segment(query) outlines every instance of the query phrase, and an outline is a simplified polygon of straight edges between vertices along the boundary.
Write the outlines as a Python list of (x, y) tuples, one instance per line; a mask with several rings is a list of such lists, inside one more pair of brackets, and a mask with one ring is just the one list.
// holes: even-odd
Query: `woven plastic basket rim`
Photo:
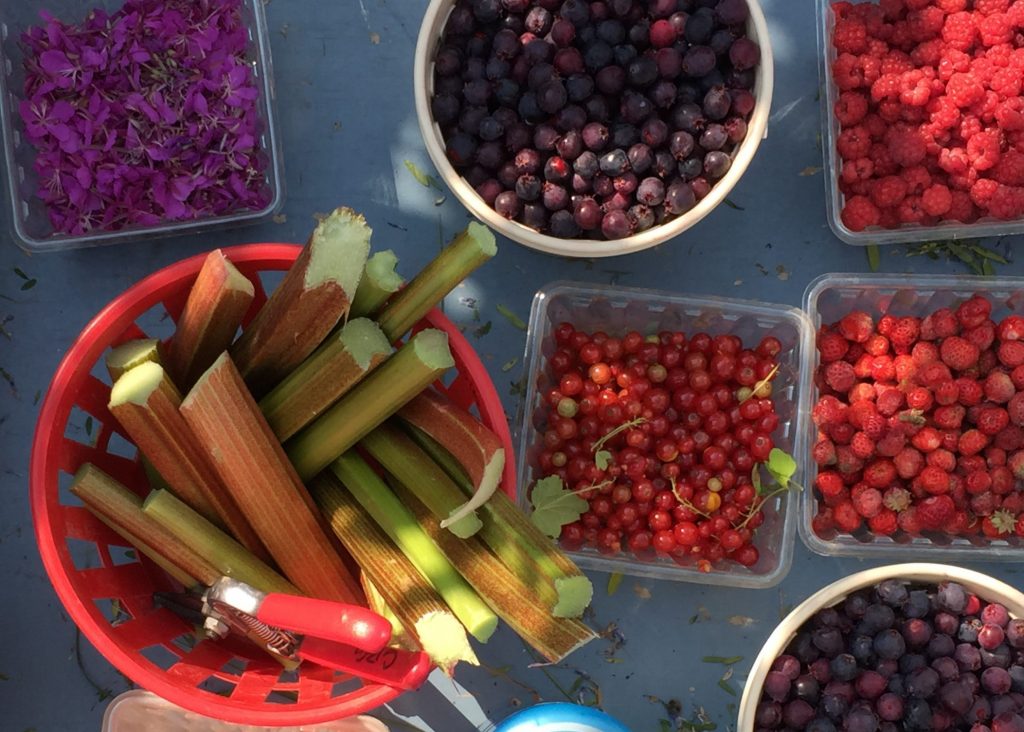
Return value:
[[(181, 289), (180, 280), (197, 274), (207, 252), (171, 264), (149, 275), (112, 300), (89, 321), (62, 359), (46, 392), (33, 436), (29, 487), (33, 524), (38, 548), (50, 582), (72, 620), (103, 657), (134, 682), (157, 695), (188, 710), (232, 723), (271, 726), (315, 724), (365, 712), (401, 695), (401, 690), (381, 685), (369, 685), (318, 704), (297, 708), (285, 705), (264, 703), (261, 708), (203, 691), (185, 683), (172, 683), (166, 670), (149, 663), (138, 651), (127, 652), (109, 638), (111, 625), (96, 621), (91, 601), (78, 596), (70, 582), (69, 569), (61, 559), (59, 543), (65, 541), (51, 532), (51, 507), (46, 495), (51, 481), (58, 479), (57, 459), (74, 400), (64, 396), (68, 385), (86, 378), (108, 345), (143, 313), (125, 310), (125, 305), (155, 298), (150, 308)], [(470, 376), (482, 421), (497, 433), (509, 455), (512, 449), (507, 420), (495, 387), (477, 354), (451, 321), (435, 308), (424, 320), (447, 333), (452, 350), (463, 364), (462, 372)], [(283, 271), (298, 255), (300, 244), (264, 243), (221, 248), (225, 255), (235, 263), (259, 267), (259, 271)], [(514, 461), (507, 461), (501, 488), (512, 497), (515, 488)]]

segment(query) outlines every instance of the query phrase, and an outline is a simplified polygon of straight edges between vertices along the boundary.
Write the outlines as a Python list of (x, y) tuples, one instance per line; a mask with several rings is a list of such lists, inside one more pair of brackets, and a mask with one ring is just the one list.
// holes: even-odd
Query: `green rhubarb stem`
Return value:
[(264, 592), (274, 592), (297, 595), (302, 594), (298, 588), (252, 554), (236, 541), (166, 490), (151, 491), (142, 504), (143, 513), (152, 518), (220, 571), (223, 575), (240, 580)]
[(364, 318), (355, 318), (334, 333), (307, 359), (259, 402), (261, 410), (279, 440), (287, 440), (315, 419), (382, 363), (391, 351), (391, 345), (375, 322)]
[[(548, 537), (541, 533), (523, 512), (502, 492), (498, 490), (480, 510), (480, 517), (483, 523), (480, 536), (497, 556), (519, 577), (525, 581), (533, 567), (539, 576), (528, 583), (546, 603), (551, 595), (543, 589), (543, 583), (549, 583), (555, 587), (556, 599), (552, 601), (552, 613), (559, 617), (578, 617), (590, 603), (593, 593), (592, 583), (581, 571)], [(410, 425), (405, 426), (413, 439), (452, 479), (465, 495), (473, 495), (474, 487), (460, 465), (451, 454), (425, 433)]]
[[(386, 423), (381, 425), (364, 437), (359, 444), (389, 473), (416, 495), (438, 519), (445, 519), (464, 502), (464, 495), (443, 470), (398, 427)], [(483, 524), (474, 512), (446, 527), (455, 535), (464, 539), (477, 533)]]
[(302, 479), (307, 481), (322, 470), (454, 365), (446, 334), (433, 328), (421, 331), (326, 412), (285, 444), (287, 454)]
[(435, 588), (470, 634), (480, 642), (487, 642), (497, 626), (497, 617), (445, 557), (420, 526), (412, 514), (365, 461), (353, 452), (347, 452), (331, 463), (331, 470), (355, 498)]
[(450, 292), (472, 272), (495, 255), (497, 250), (494, 235), (487, 227), (472, 221), (466, 229), (456, 235), (450, 244), (402, 289), (393, 297), (379, 314), (377, 320), (389, 341), (394, 342), (403, 336)]
[(362, 277), (357, 288), (349, 313), (349, 317), (373, 317), (387, 301), (403, 284), (404, 280), (396, 271), (397, 257), (392, 250), (384, 250), (374, 254), (367, 260)]

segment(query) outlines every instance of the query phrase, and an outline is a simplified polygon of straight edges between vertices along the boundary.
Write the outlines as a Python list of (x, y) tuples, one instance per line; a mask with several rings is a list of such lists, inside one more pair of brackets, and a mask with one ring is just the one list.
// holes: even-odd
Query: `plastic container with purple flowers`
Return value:
[(0, 3), (0, 112), (7, 191), (15, 240), (27, 250), (44, 252), (117, 243), (257, 222), (271, 217), (283, 206), (283, 165), (274, 115), (274, 93), (268, 32), (260, 0), (232, 0), (221, 3), (156, 2), (149, 0), (55, 0), (45, 3)]

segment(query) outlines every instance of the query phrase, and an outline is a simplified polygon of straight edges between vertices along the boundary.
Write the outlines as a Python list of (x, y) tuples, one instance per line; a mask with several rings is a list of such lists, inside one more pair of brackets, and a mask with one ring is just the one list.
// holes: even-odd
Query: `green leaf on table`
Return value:
[(514, 357), (505, 363), (500, 369), (504, 372), (509, 372), (514, 368), (518, 361), (518, 357)]
[(439, 181), (433, 176), (424, 172), (410, 160), (404, 160), (405, 166), (417, 181), (425, 187), (431, 187), (440, 191), (444, 190)]
[(740, 206), (727, 197), (723, 201), (727, 206), (735, 210), (744, 211), (745, 209), (744, 207)]
[(543, 533), (552, 538), (556, 538), (560, 535), (562, 526), (578, 520), (589, 507), (588, 502), (572, 491), (567, 489), (559, 476), (550, 476), (539, 480), (535, 483), (531, 492), (530, 501), (533, 508), (531, 520)]
[(33, 288), (37, 283), (37, 278), (31, 278), (24, 282), (20, 288), (21, 291), (25, 291)]
[(93, 427), (93, 418), (88, 415), (84, 423), (84, 429), (87, 436), (91, 436)]
[(768, 471), (779, 485), (784, 488), (789, 488), (790, 481), (797, 469), (797, 464), (794, 458), (784, 451), (778, 448), (773, 448), (770, 453), (766, 466)]
[(733, 696), (737, 695), (736, 691), (728, 681), (724, 679), (720, 679), (717, 685), (729, 694)]
[(598, 450), (595, 454), (594, 461), (597, 468), (602, 471), (607, 469), (612, 459), (612, 453), (606, 450)]
[(880, 251), (877, 244), (869, 244), (866, 248), (866, 252), (870, 270), (872, 272), (878, 272), (880, 267)]
[(614, 572), (609, 577), (607, 585), (607, 595), (610, 596), (614, 595), (618, 589), (623, 579), (623, 574), (619, 572)]
[(479, 338), (483, 337), (489, 333), (492, 327), (492, 321), (488, 320), (483, 324), (474, 329), (473, 333), (474, 337)]
[(744, 657), (740, 656), (723, 657), (719, 656), (706, 656), (702, 658), (702, 662), (707, 663), (711, 663), (725, 665), (732, 665), (741, 662)]
[(659, 722), (660, 728), (660, 732), (674, 732), (675, 728), (670, 721), (662, 718)]
[(509, 308), (503, 304), (499, 304), (495, 307), (499, 314), (506, 318), (513, 327), (523, 331), (527, 331), (527, 324)]

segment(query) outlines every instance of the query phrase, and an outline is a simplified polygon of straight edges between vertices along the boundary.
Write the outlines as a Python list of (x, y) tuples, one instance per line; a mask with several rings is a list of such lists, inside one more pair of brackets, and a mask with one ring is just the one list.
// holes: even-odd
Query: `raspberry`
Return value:
[(932, 177), (926, 168), (921, 165), (905, 168), (902, 174), (903, 179), (908, 185), (908, 195), (919, 195), (932, 184)]
[(1009, 0), (974, 0), (973, 10), (982, 15), (988, 16), (997, 13), (1005, 13), (1008, 9), (1010, 4)]
[(916, 67), (909, 55), (903, 51), (894, 49), (890, 51), (881, 59), (880, 72), (882, 76), (889, 75), (900, 76), (904, 73), (912, 70)]
[(871, 316), (865, 312), (861, 311), (852, 311), (842, 318), (838, 324), (838, 333), (849, 341), (857, 343), (865, 343), (871, 335), (874, 329), (874, 322)]
[(919, 195), (913, 195), (905, 198), (898, 207), (898, 214), (900, 223), (912, 224), (921, 222), (925, 218), (926, 214), (921, 206), (921, 200)]
[(831, 465), (836, 462), (836, 458), (835, 445), (828, 438), (822, 438), (817, 441), (812, 449), (812, 458), (817, 465), (822, 466)]
[(974, 134), (967, 142), (967, 152), (973, 168), (979, 171), (991, 169), (999, 162), (1001, 154), (999, 134), (997, 131), (984, 131)]
[(1010, 21), (1019, 27), (1024, 25), (1024, 4), (1019, 0), (1015, 0), (1008, 9), (1008, 13)]
[(952, 195), (948, 187), (940, 184), (934, 184), (921, 195), (922, 207), (930, 216), (942, 216), (948, 212), (952, 206)]
[(981, 82), (972, 73), (954, 73), (948, 81), (946, 89), (947, 96), (961, 109), (969, 107), (983, 99), (985, 90)]
[(833, 45), (839, 53), (861, 54), (867, 49), (867, 30), (864, 23), (859, 20), (850, 18), (837, 19), (833, 33)]
[(908, 31), (916, 41), (923, 42), (934, 38), (942, 32), (944, 25), (945, 13), (937, 7), (925, 7), (907, 14)]
[(885, 100), (895, 100), (900, 98), (902, 91), (902, 80), (900, 74), (892, 73), (887, 74), (883, 74), (871, 84), (871, 97), (873, 101), (878, 102)]
[(984, 383), (984, 387), (985, 396), (988, 400), (1000, 404), (1008, 403), (1017, 393), (1012, 380), (1010, 376), (1004, 372), (1000, 371), (993, 371), (987, 377)]
[(999, 185), (996, 181), (984, 178), (979, 180), (971, 187), (970, 194), (973, 203), (981, 208), (987, 208)]
[(978, 454), (989, 444), (989, 437), (976, 429), (970, 429), (961, 434), (958, 443), (958, 449), (961, 456), (969, 456)]
[(844, 91), (857, 89), (865, 85), (864, 70), (858, 57), (852, 54), (840, 54), (832, 66), (832, 76), (838, 88)]
[(995, 114), (995, 120), (1005, 132), (1015, 131), (1024, 129), (1024, 102), (1018, 97), (1013, 97), (1002, 101), (997, 107)]
[(948, 173), (952, 174), (961, 175), (967, 172), (970, 167), (970, 159), (966, 149), (962, 147), (954, 147), (952, 148), (944, 148), (939, 152), (938, 163), (940, 168)]
[(938, 530), (942, 529), (953, 519), (956, 509), (952, 499), (947, 495), (937, 495), (925, 499), (916, 505), (916, 517), (920, 524), (921, 528), (926, 529)]
[(976, 421), (977, 428), (984, 434), (991, 436), (996, 435), (1009, 425), (1009, 416), (1005, 409), (993, 407), (989, 407), (981, 410)]
[(940, 39), (933, 39), (922, 42), (911, 51), (911, 60), (919, 67), (935, 67), (940, 63), (944, 46), (944, 42)]
[[(920, 452), (913, 448), (904, 448), (892, 459), (898, 475), (901, 479), (908, 480), (913, 478), (920, 473), (924, 466), (924, 458)], [(890, 508), (897, 511), (903, 510), (887, 503)]]
[(948, 14), (951, 14), (963, 11), (967, 8), (968, 0), (935, 0), (935, 5)]
[(964, 223), (973, 223), (977, 218), (977, 211), (973, 203), (969, 194), (961, 190), (954, 190), (952, 193), (952, 202), (950, 211), (947, 216), (948, 219)]
[(1021, 91), (1022, 81), (1020, 77), (1020, 70), (1006, 68), (997, 70), (993, 75), (989, 83), (989, 88), (1002, 98), (1017, 97)]
[(949, 47), (962, 51), (968, 51), (974, 44), (978, 35), (978, 31), (971, 13), (962, 11), (953, 13), (947, 16), (942, 31), (942, 38)]
[(866, 96), (858, 92), (847, 91), (840, 94), (835, 106), (834, 111), (837, 119), (844, 128), (861, 122), (868, 113), (869, 106)]
[(836, 528), (845, 533), (852, 533), (862, 526), (862, 519), (851, 502), (845, 501), (833, 507), (833, 516)]
[(988, 321), (991, 315), (992, 305), (987, 299), (978, 295), (974, 295), (959, 305), (955, 313), (957, 320), (963, 328), (974, 328)]
[(848, 392), (856, 382), (856, 376), (852, 365), (845, 361), (836, 361), (831, 363), (826, 367), (824, 375), (825, 381), (833, 390), (843, 393)]
[(982, 45), (989, 47), (1009, 42), (1013, 39), (1015, 30), (1005, 13), (996, 13), (983, 18), (978, 24), (977, 23)]
[(854, 184), (860, 181), (867, 181), (873, 178), (874, 170), (874, 166), (869, 158), (865, 157), (854, 160), (848, 160), (843, 163), (841, 173), (841, 177), (842, 181), (848, 184)]
[(865, 459), (872, 457), (875, 451), (875, 442), (863, 432), (856, 432), (851, 441), (850, 446), (854, 453), (858, 457)]
[(992, 196), (988, 203), (988, 211), (993, 217), (1005, 220), (1017, 219), (1024, 211), (1024, 188), (1012, 186), (999, 185)]
[(890, 155), (894, 162), (905, 167), (911, 167), (917, 165), (925, 159), (927, 152), (924, 140), (919, 130), (906, 127), (894, 127), (889, 132), (886, 140)]
[(838, 333), (829, 331), (821, 334), (817, 340), (817, 348), (821, 356), (821, 362), (826, 363), (840, 360), (845, 356), (849, 348), (849, 343), (843, 336)]
[(966, 141), (973, 137), (976, 134), (982, 131), (983, 127), (981, 120), (975, 114), (964, 111), (959, 128), (959, 134), (961, 138)]
[(867, 129), (862, 126), (855, 126), (842, 131), (837, 141), (837, 149), (842, 158), (846, 160), (851, 160), (861, 158), (867, 156), (870, 150), (871, 144), (870, 134)]
[(1002, 154), (998, 162), (992, 170), (991, 175), (998, 182), (1007, 186), (1020, 186), (1024, 185), (1024, 153), (1019, 152), (1011, 149)]
[(897, 514), (890, 510), (884, 508), (868, 519), (868, 525), (871, 531), (876, 535), (889, 536), (895, 534), (899, 527)]

